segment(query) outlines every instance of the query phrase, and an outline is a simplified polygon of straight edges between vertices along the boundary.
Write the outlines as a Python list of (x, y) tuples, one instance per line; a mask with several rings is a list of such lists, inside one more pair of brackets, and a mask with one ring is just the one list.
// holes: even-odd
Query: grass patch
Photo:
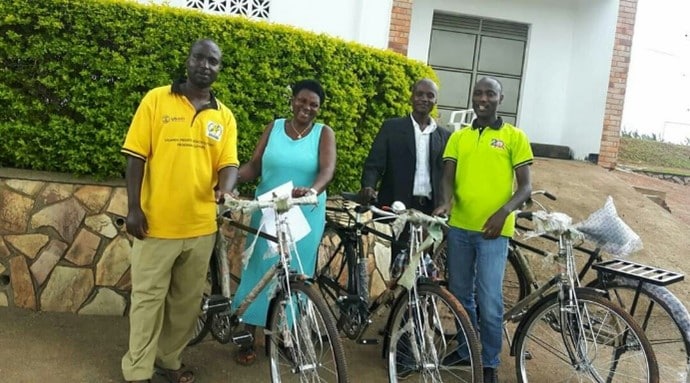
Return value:
[(618, 159), (620, 164), (644, 169), (652, 171), (685, 175), (690, 175), (690, 146), (661, 142), (650, 140), (627, 137), (621, 137)]

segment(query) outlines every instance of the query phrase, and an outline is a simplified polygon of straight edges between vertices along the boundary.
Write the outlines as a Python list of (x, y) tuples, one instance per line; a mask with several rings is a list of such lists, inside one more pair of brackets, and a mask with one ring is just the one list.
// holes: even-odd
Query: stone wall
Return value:
[(127, 296), (130, 289), (129, 260), (130, 240), (124, 230), (127, 202), (124, 184), (90, 184), (35, 172), (16, 172), (3, 169), (0, 175), (0, 305), (20, 307), (37, 310), (123, 315), (127, 306)]
[(635, 173), (643, 174), (648, 176), (670, 182), (676, 183), (682, 185), (690, 185), (690, 176), (686, 175), (674, 174), (657, 172), (641, 170), (634, 170)]
[[(126, 233), (124, 225), (127, 208), (126, 190), (122, 181), (99, 183), (42, 172), (19, 171), (0, 168), (0, 306), (12, 306), (44, 311), (63, 311), (83, 314), (126, 315), (131, 287), (129, 258), (132, 238)], [(365, 244), (366, 251), (378, 255), (369, 257), (369, 268), (373, 275), (370, 279), (372, 295), (385, 288), (382, 273), (374, 273), (377, 258), (382, 270), (387, 270), (389, 251), (386, 243), (369, 238)], [(224, 227), (223, 231), (229, 241), (228, 255), (233, 273), (239, 276), (241, 261), (240, 256), (245, 237), (241, 230)], [(338, 240), (332, 239), (323, 243), (335, 244)], [(333, 247), (322, 246), (326, 252)], [(239, 219), (246, 223), (246, 216)]]

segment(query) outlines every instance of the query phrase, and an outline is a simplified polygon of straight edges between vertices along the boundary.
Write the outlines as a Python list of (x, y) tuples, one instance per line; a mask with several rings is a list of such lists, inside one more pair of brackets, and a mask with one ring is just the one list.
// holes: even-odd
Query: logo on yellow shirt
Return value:
[(221, 139), (223, 132), (224, 127), (220, 124), (212, 121), (209, 121), (206, 127), (206, 136), (217, 141)]
[(505, 148), (505, 145), (503, 141), (499, 139), (494, 138), (493, 140), (492, 138), (490, 145), (493, 147), (501, 149)]

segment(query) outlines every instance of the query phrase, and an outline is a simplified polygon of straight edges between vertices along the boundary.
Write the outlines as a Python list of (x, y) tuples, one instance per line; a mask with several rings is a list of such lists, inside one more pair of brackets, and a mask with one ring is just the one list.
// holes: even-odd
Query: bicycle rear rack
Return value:
[(615, 259), (594, 264), (591, 266), (596, 270), (622, 276), (642, 282), (650, 283), (655, 285), (664, 286), (684, 280), (684, 274), (670, 271), (655, 267), (619, 259)]

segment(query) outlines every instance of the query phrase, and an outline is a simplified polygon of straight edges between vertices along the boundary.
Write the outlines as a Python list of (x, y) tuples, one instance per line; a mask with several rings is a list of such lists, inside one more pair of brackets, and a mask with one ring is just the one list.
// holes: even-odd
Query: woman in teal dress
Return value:
[[(302, 273), (312, 276), (314, 272), (318, 253), (318, 248), (325, 224), (326, 187), (333, 177), (336, 160), (335, 134), (329, 126), (314, 121), (325, 98), (325, 92), (316, 80), (303, 80), (293, 85), (291, 101), (292, 119), (278, 119), (268, 124), (258, 143), (250, 161), (240, 167), (238, 174), (238, 182), (246, 182), (261, 178), (255, 194), (258, 196), (292, 180), (293, 186), (292, 197), (300, 197), (311, 193), (318, 194), (318, 205), (301, 207), (311, 229), (308, 235), (296, 242), (299, 261), (292, 259), (291, 266)], [(236, 308), (269, 268), (275, 265), (277, 254), (273, 254), (265, 239), (259, 237), (246, 267), (242, 272), (241, 281), (233, 301), (233, 307)], [(267, 289), (263, 290), (249, 307), (242, 318), (247, 330), (254, 334), (256, 326), (264, 327), (267, 319), (268, 301)], [(243, 365), (253, 364), (256, 356), (253, 346), (241, 347), (236, 361)], [(252, 217), (250, 226), (259, 228), (262, 213), (258, 211)], [(247, 244), (251, 244), (255, 239), (253, 235), (248, 235)]]

